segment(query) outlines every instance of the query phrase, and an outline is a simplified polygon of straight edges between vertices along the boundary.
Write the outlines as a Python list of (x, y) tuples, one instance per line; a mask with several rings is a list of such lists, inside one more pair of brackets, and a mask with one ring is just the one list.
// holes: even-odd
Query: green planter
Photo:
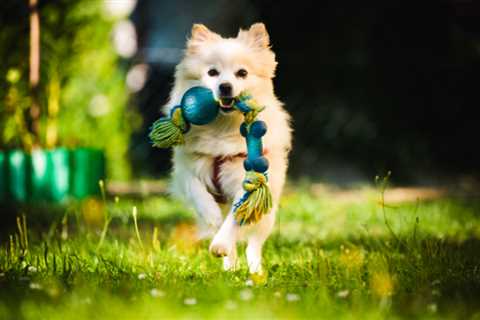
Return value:
[(20, 150), (0, 151), (0, 202), (42, 202), (46, 201), (55, 202), (62, 202), (71, 196), (79, 199), (100, 194), (98, 180), (105, 180), (105, 158), (102, 150), (83, 148), (70, 150), (63, 148), (59, 148), (51, 150), (38, 149), (29, 154)]
[(27, 188), (28, 183), (27, 180), (27, 167), (29, 162), (30, 156), (22, 151), (20, 150), (14, 150), (6, 152), (7, 176), (7, 201), (9, 200), (15, 202), (26, 202), (28, 193)]
[(96, 149), (81, 148), (72, 151), (71, 166), (73, 168), (71, 180), (71, 194), (75, 197), (80, 199), (92, 195), (100, 195), (99, 181), (105, 179), (105, 158), (102, 151)]
[(29, 200), (36, 201), (49, 201), (60, 202), (67, 198), (69, 194), (69, 179), (71, 170), (69, 162), (70, 152), (66, 149), (61, 148), (47, 151), (43, 150), (36, 150), (32, 152), (31, 157), (29, 177), (29, 193), (30, 197)]
[(48, 165), (47, 160), (47, 153), (43, 150), (36, 150), (31, 153), (30, 174), (29, 188), (30, 190), (30, 200), (36, 201), (48, 199), (50, 178)]
[(49, 170), (51, 173), (50, 188), (50, 192), (49, 196), (50, 200), (55, 201), (61, 201), (65, 199), (69, 194), (70, 186), (70, 176), (72, 172), (72, 169), (69, 162), (70, 155), (68, 150), (64, 149), (57, 149), (49, 152), (47, 156), (49, 166)]

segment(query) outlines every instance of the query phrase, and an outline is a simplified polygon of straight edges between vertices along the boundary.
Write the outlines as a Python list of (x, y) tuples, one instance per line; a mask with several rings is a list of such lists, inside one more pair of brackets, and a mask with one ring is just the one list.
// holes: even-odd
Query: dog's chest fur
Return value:
[(174, 164), (176, 168), (188, 168), (189, 171), (202, 182), (213, 195), (222, 195), (226, 200), (235, 198), (235, 193), (240, 189), (244, 174), (243, 163), (244, 158), (238, 155), (246, 154), (246, 146), (245, 139), (240, 135), (239, 130), (240, 123), (239, 119), (220, 119), (220, 121), (216, 121), (210, 125), (199, 127), (192, 127), (186, 137), (186, 142), (184, 146), (175, 149), (174, 158)]

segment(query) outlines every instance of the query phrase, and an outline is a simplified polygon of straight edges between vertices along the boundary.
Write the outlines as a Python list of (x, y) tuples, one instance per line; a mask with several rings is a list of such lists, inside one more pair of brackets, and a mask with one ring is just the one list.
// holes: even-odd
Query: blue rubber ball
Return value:
[(182, 114), (187, 121), (195, 125), (204, 125), (209, 123), (213, 121), (217, 116), (219, 111), (219, 107), (217, 102), (214, 97), (212, 91), (208, 88), (197, 86), (198, 87), (193, 87), (186, 91), (182, 99), (181, 104), (182, 110)]

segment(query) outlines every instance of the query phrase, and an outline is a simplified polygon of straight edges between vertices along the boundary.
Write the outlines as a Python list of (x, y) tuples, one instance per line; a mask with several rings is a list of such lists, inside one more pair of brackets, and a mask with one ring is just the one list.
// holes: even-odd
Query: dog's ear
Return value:
[(194, 24), (191, 31), (191, 36), (187, 44), (187, 50), (190, 54), (191, 53), (195, 52), (201, 44), (206, 42), (220, 39), (220, 36), (217, 34), (208, 29), (205, 25), (201, 24)]
[(206, 41), (214, 39), (220, 37), (215, 33), (208, 29), (205, 25), (201, 24), (194, 24), (191, 31), (191, 37), (190, 39), (194, 41)]
[(262, 23), (255, 23), (247, 30), (240, 30), (237, 37), (242, 40), (243, 40), (253, 47), (261, 49), (268, 48), (270, 45), (270, 40), (269, 35), (264, 24)]

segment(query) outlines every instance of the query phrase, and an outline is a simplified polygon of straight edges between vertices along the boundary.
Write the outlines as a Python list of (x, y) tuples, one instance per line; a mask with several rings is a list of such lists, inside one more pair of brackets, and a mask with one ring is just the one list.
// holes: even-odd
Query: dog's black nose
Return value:
[(231, 97), (232, 95), (232, 89), (233, 89), (231, 84), (227, 82), (220, 84), (219, 87), (220, 94), (223, 96)]

